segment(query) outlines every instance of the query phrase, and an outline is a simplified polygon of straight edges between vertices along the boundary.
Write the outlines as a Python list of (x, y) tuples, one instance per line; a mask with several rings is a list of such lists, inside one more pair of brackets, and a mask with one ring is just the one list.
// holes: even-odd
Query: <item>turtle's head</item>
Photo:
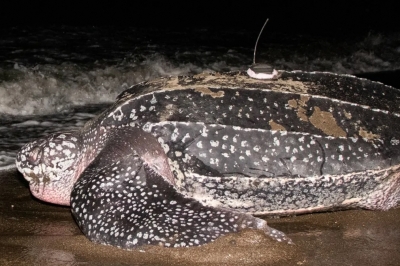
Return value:
[(17, 155), (16, 161), (16, 165), (18, 169), (29, 183), (31, 192), (37, 198), (47, 202), (70, 206), (70, 195), (74, 185), (81, 172), (79, 165), (81, 159), (80, 144), (76, 133), (68, 133), (55, 133), (27, 144), (21, 149)]

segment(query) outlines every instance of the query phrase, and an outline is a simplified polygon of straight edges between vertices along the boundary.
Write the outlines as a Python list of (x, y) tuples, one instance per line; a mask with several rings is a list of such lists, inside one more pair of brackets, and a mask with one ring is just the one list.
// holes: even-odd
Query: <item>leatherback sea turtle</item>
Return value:
[(266, 222), (252, 215), (288, 215), (329, 210), (356, 208), (385, 210), (397, 206), (400, 200), (400, 142), (399, 91), (393, 87), (351, 76), (317, 72), (282, 72), (278, 80), (254, 80), (240, 72), (223, 74), (202, 74), (193, 76), (164, 78), (136, 85), (119, 95), (115, 104), (89, 122), (78, 132), (57, 133), (25, 145), (17, 156), (16, 166), (29, 182), (32, 194), (41, 200), (71, 206), (72, 213), (83, 233), (92, 241), (127, 248), (149, 244), (171, 247), (202, 245), (222, 235), (248, 228), (255, 228), (280, 241), (291, 241), (283, 233), (267, 226)]

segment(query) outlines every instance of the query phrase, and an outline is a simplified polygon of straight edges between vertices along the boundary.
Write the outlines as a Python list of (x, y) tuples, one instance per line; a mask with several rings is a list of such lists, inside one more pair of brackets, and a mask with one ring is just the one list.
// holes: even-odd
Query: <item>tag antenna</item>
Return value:
[(269, 18), (267, 18), (259, 34), (255, 44), (254, 52), (253, 61), (253, 65), (257, 64), (255, 63), (256, 51), (259, 39), (262, 33), (264, 28), (269, 20)]

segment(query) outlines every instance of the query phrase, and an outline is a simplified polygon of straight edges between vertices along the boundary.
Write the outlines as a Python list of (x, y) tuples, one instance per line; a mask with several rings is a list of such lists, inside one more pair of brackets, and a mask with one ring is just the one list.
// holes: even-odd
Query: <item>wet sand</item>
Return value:
[(285, 232), (294, 241), (295, 245), (276, 243), (255, 230), (247, 230), (237, 234), (227, 235), (210, 244), (193, 248), (178, 248), (146, 247), (129, 251), (92, 243), (83, 236), (73, 219), (68, 208), (47, 204), (34, 199), (30, 194), (27, 184), (16, 170), (0, 172), (0, 265), (400, 265), (400, 209), (384, 212), (359, 210), (314, 214), (276, 219), (266, 218), (270, 225)]

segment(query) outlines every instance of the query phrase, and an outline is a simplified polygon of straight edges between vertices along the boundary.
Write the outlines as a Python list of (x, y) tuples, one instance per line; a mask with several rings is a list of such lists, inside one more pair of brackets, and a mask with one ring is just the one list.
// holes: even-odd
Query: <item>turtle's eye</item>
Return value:
[(32, 150), (29, 154), (28, 159), (32, 164), (37, 165), (40, 161), (42, 157), (43, 151), (41, 147), (38, 146), (33, 149)]

